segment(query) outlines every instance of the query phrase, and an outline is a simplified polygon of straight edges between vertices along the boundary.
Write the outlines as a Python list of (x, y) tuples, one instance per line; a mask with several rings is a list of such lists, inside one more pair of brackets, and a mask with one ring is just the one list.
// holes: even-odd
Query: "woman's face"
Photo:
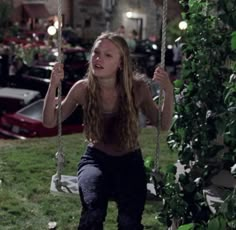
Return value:
[(119, 50), (110, 40), (106, 39), (103, 39), (96, 42), (92, 51), (91, 60), (92, 72), (96, 77), (103, 78), (111, 78), (116, 77), (116, 74), (119, 67), (120, 69), (121, 63), (121, 59)]

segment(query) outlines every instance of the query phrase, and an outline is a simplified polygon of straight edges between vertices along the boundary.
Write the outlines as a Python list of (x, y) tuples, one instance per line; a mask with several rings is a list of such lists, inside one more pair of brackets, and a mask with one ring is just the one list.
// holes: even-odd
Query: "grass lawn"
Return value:
[[(54, 158), (57, 150), (57, 136), (50, 138), (38, 138), (21, 141), (17, 140), (0, 140), (0, 178), (1, 182), (0, 187), (0, 230), (43, 230), (48, 229), (48, 223), (51, 221), (56, 221), (58, 226), (56, 230), (71, 230), (75, 229), (79, 221), (81, 207), (79, 197), (72, 197), (56, 196), (49, 192), (52, 175), (56, 173), (56, 163)], [(80, 157), (86, 146), (82, 133), (74, 135), (67, 135), (62, 138), (66, 162), (63, 174), (70, 175), (76, 175), (77, 167)], [(156, 218), (157, 212), (161, 205), (160, 203), (155, 203), (147, 202), (143, 218), (144, 228), (148, 230), (167, 229), (160, 224)], [(156, 149), (156, 130), (152, 128), (144, 128), (140, 136), (140, 142), (143, 150), (143, 154), (154, 156)], [(166, 134), (161, 135), (161, 148), (160, 163), (163, 171), (166, 165), (176, 161), (176, 154), (170, 152), (166, 144)], [(115, 203), (110, 202), (104, 230), (116, 230), (116, 218), (117, 212)]]

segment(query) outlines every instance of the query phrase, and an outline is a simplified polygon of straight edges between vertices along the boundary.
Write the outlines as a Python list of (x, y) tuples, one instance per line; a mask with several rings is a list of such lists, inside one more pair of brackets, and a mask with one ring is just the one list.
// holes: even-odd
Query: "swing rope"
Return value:
[[(160, 64), (161, 68), (165, 68), (165, 63), (166, 45), (166, 38), (167, 20), (168, 2), (168, 0), (163, 0), (162, 20), (162, 29), (161, 48), (161, 62)], [(155, 172), (158, 172), (160, 168), (160, 145), (160, 139), (161, 121), (161, 111), (163, 99), (163, 90), (160, 88), (159, 102), (158, 102), (160, 110), (160, 112), (158, 113), (158, 117), (157, 136), (157, 141), (155, 158), (154, 163), (154, 168)]]
[[(56, 179), (55, 183), (58, 190), (61, 190), (61, 187), (64, 186), (61, 182), (61, 177), (62, 171), (64, 167), (64, 161), (65, 163), (64, 157), (62, 141), (62, 127), (61, 108), (61, 101), (62, 103), (61, 95), (62, 87), (60, 82), (57, 92), (58, 102), (58, 111), (57, 116), (58, 122), (58, 150), (56, 154), (57, 164), (57, 168)], [(57, 0), (58, 9), (58, 62), (61, 63), (62, 63), (63, 56), (62, 51), (62, 2), (61, 0)]]

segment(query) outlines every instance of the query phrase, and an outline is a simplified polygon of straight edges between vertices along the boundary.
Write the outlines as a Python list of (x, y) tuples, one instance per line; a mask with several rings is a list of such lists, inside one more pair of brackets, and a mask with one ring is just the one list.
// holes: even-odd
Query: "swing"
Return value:
[[(65, 162), (62, 144), (62, 137), (61, 106), (61, 84), (59, 84), (58, 91), (58, 150), (56, 154), (57, 168), (56, 174), (52, 176), (50, 189), (51, 193), (58, 195), (64, 195), (66, 196), (77, 195), (79, 194), (77, 182), (77, 176), (61, 175), (64, 167), (64, 162)], [(158, 118), (157, 137), (157, 141), (155, 159), (154, 168), (151, 173), (151, 181), (147, 184), (147, 188), (148, 192), (147, 197), (148, 200), (152, 200), (157, 198), (158, 191), (158, 187), (162, 180), (162, 176), (160, 172), (159, 164), (160, 146), (160, 127), (161, 113), (159, 113)], [(163, 69), (165, 66), (166, 41), (166, 33), (167, 11), (167, 0), (163, 0), (162, 30), (162, 36), (161, 57), (161, 61), (160, 65)], [(58, 33), (58, 62), (62, 64), (62, 54), (61, 50), (62, 38), (62, 34), (61, 36), (62, 31), (61, 27), (62, 23), (62, 4), (61, 0), (58, 0), (58, 20), (59, 24)], [(159, 102), (159, 106), (161, 109), (162, 99), (162, 90), (160, 90)]]

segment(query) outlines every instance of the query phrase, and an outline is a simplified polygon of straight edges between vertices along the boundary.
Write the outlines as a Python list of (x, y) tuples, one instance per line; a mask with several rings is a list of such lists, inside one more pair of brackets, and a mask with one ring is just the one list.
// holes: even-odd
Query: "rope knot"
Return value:
[(55, 156), (57, 161), (57, 163), (60, 169), (60, 166), (63, 166), (65, 161), (64, 155), (62, 151), (58, 151)]

